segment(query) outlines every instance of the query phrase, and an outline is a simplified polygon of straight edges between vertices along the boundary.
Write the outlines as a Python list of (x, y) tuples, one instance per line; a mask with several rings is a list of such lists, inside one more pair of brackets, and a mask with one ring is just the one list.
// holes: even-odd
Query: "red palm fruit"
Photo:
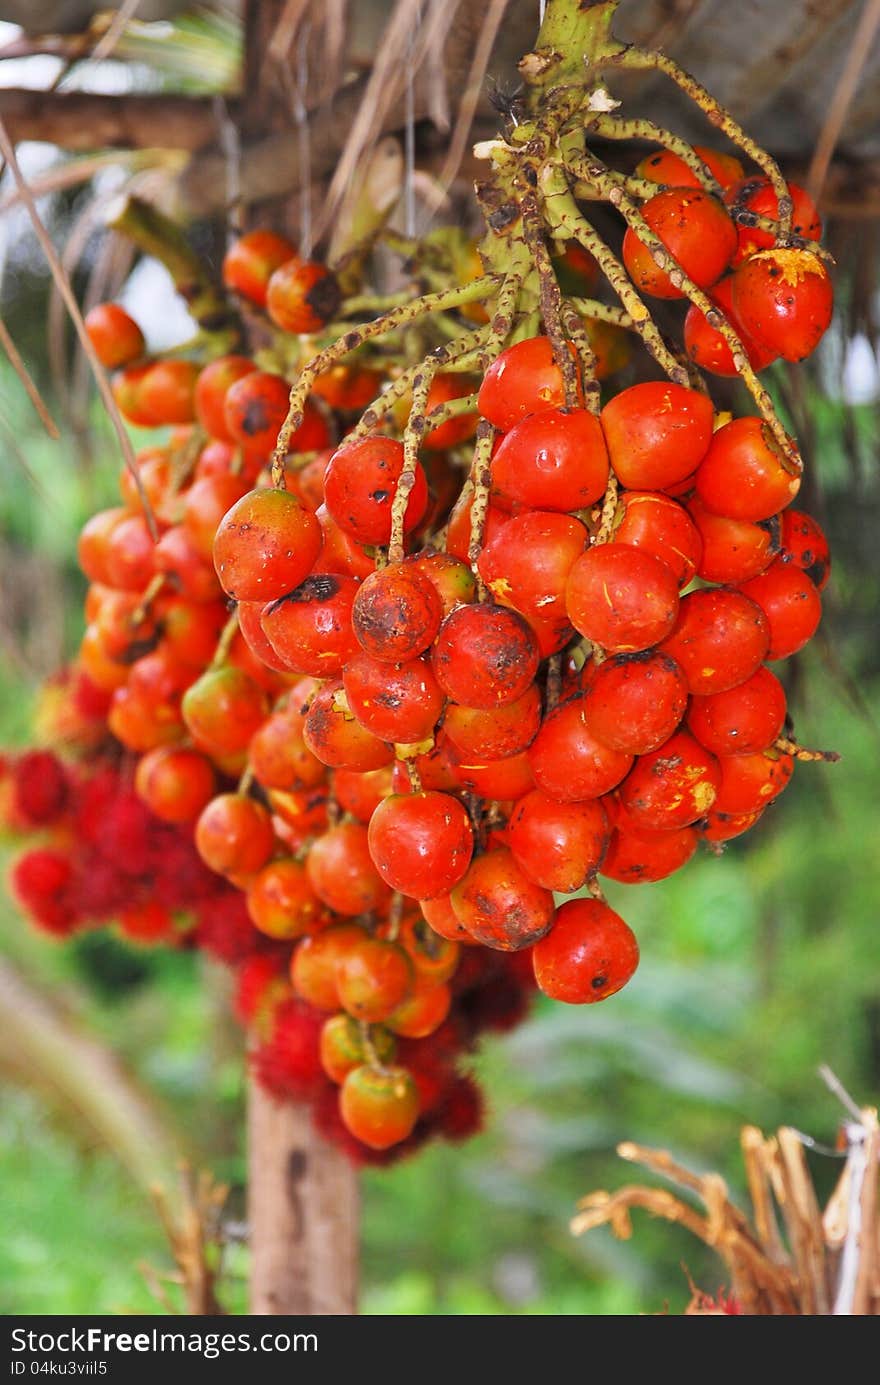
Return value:
[(668, 654), (683, 669), (691, 694), (706, 695), (734, 687), (752, 675), (768, 655), (770, 632), (767, 616), (756, 602), (738, 590), (706, 589), (690, 593), (682, 599), (678, 618), (672, 632), (660, 646), (660, 652)]
[(704, 456), (712, 439), (714, 415), (712, 402), (706, 394), (669, 382), (646, 382), (629, 387), (613, 397), (602, 410), (601, 420), (612, 468), (623, 485), (632, 490), (661, 490), (685, 479), (694, 471)]
[(570, 893), (581, 888), (600, 865), (608, 843), (609, 829), (607, 816), (599, 800), (560, 803), (537, 789), (519, 800), (511, 814), (506, 834), (506, 842), (518, 863), (531, 880), (547, 889), (562, 893)]
[(287, 491), (295, 496), (305, 508), (314, 513), (322, 506), (324, 498), (323, 479), (327, 463), (332, 452), (326, 449), (315, 454), (305, 465), (297, 467), (295, 471), (288, 471), (285, 476), (285, 483)]
[(376, 571), (364, 580), (357, 594), (352, 611), (352, 626), (358, 642), (366, 653), (379, 660), (391, 663), (409, 660), (423, 652), (434, 640), (440, 628), (442, 610), (439, 597), (432, 583), (412, 564), (392, 564)]
[(411, 1039), (423, 1039), (436, 1032), (448, 1017), (452, 1002), (452, 993), (448, 985), (427, 980), (421, 977), (417, 977), (412, 994), (398, 1005), (386, 1021), (388, 1027), (394, 1034)]
[(443, 938), (434, 931), (420, 912), (412, 912), (404, 915), (399, 924), (396, 939), (411, 958), (418, 979), (435, 986), (451, 980), (457, 970), (461, 950), (456, 942)]
[(695, 495), (687, 502), (687, 508), (700, 534), (703, 547), (697, 575), (709, 582), (730, 583), (746, 581), (765, 569), (779, 550), (780, 542), (780, 523), (777, 515), (759, 522), (738, 519), (716, 514), (706, 509), (699, 497)]
[(148, 900), (127, 906), (119, 912), (118, 920), (121, 931), (129, 941), (145, 945), (167, 942), (173, 939), (175, 927), (173, 914), (166, 906), (154, 900)]
[[(386, 437), (374, 435), (352, 443), (345, 443), (333, 453), (327, 465), (324, 478), (325, 503), (332, 517), (341, 528), (360, 544), (387, 544), (391, 534), (391, 514), (398, 483), (404, 470), (404, 451), (402, 443)], [(421, 465), (417, 463), (414, 484), (406, 507), (404, 528), (407, 532), (416, 527), (427, 509), (428, 495), (427, 481)]]
[[(368, 1057), (361, 1026), (348, 1014), (341, 1013), (327, 1018), (322, 1028), (320, 1042), (321, 1063), (325, 1073), (335, 1084), (341, 1084), (353, 1069), (365, 1063)], [(383, 1065), (393, 1061), (397, 1046), (394, 1038), (382, 1025), (371, 1028), (369, 1038), (375, 1055)]]
[(541, 991), (552, 998), (571, 1004), (593, 1003), (615, 994), (631, 979), (639, 963), (639, 949), (635, 936), (624, 920), (603, 901), (592, 899), (580, 899), (567, 902), (559, 908), (553, 929), (535, 945), (532, 955), (535, 978)]
[(371, 575), (375, 568), (375, 558), (363, 547), (342, 530), (329, 513), (323, 502), (314, 513), (320, 525), (322, 534), (322, 549), (316, 564), (322, 572), (335, 573), (363, 579)]
[(262, 629), (279, 658), (289, 669), (323, 678), (338, 676), (347, 662), (359, 649), (352, 626), (354, 601), (358, 593), (358, 584), (353, 577), (315, 572), (293, 590), (266, 605), (261, 616)]
[(80, 568), (91, 582), (111, 586), (107, 562), (108, 548), (110, 537), (118, 524), (130, 516), (123, 507), (115, 507), (98, 512), (87, 521), (80, 532), (77, 542), (77, 558)]
[(214, 360), (202, 369), (196, 382), (194, 401), (196, 419), (204, 430), (211, 438), (230, 444), (234, 441), (226, 423), (225, 414), (225, 401), (229, 388), (238, 380), (256, 370), (256, 365), (251, 358), (240, 355), (227, 355)]
[(612, 537), (615, 542), (636, 547), (664, 561), (672, 570), (680, 587), (687, 585), (696, 573), (701, 556), (701, 537), (684, 506), (662, 492), (628, 491), (621, 494)]
[(327, 790), (323, 784), (309, 789), (288, 791), (269, 789), (266, 793), (273, 815), (273, 823), (279, 836), (291, 852), (298, 853), (310, 837), (325, 830), (328, 822), (327, 805)]
[(537, 685), (533, 684), (515, 702), (488, 710), (482, 710), (451, 703), (447, 704), (443, 720), (443, 733), (453, 745), (458, 755), (466, 759), (473, 756), (500, 759), (517, 754), (526, 749), (537, 733), (541, 723), (541, 698)]
[(340, 915), (353, 916), (380, 910), (386, 906), (390, 898), (390, 891), (376, 870), (369, 852), (367, 829), (360, 824), (343, 822), (334, 827), (313, 842), (305, 862), (311, 886), (326, 905)]
[(338, 963), (348, 951), (370, 935), (361, 925), (351, 922), (342, 922), (305, 937), (295, 947), (291, 960), (291, 981), (296, 994), (307, 1003), (319, 1010), (337, 1011), (340, 1007), (336, 978)]
[(699, 837), (708, 842), (721, 843), (731, 840), (750, 830), (763, 814), (763, 809), (741, 814), (729, 814), (716, 812), (714, 809), (709, 812), (704, 823), (698, 830)]
[(295, 859), (287, 858), (271, 862), (258, 871), (249, 883), (245, 899), (248, 914), (255, 927), (267, 936), (281, 940), (286, 940), (301, 937), (320, 921), (324, 914), (324, 908), (311, 886), (304, 865)]
[(450, 795), (433, 791), (404, 795), (391, 795), (378, 805), (369, 823), (368, 840), (371, 857), (382, 879), (393, 889), (418, 899), (449, 893), (467, 871), (473, 851), (473, 834), (467, 812), (461, 803)]
[(392, 788), (394, 792), (409, 792), (411, 783), (408, 765), (411, 762), (417, 773), (422, 787), (427, 790), (454, 791), (460, 786), (453, 767), (454, 754), (451, 746), (443, 740), (441, 731), (441, 743), (433, 745), (430, 749), (404, 759), (395, 760), (391, 773)]
[(213, 798), (202, 811), (196, 824), (195, 835), (196, 847), (204, 863), (217, 873), (244, 878), (254, 874), (266, 864), (273, 852), (275, 841), (270, 815), (262, 805), (240, 793), (226, 793)]
[[(566, 402), (562, 372), (556, 363), (549, 337), (539, 336), (515, 343), (502, 351), (485, 372), (478, 396), (478, 408), (481, 415), (503, 432), (507, 432), (526, 417), (550, 409), (562, 408)], [(569, 343), (569, 350), (575, 355), (573, 347)]]
[[(723, 204), (702, 188), (674, 188), (657, 194), (642, 205), (641, 214), (648, 226), (663, 243), (672, 257), (688, 277), (701, 288), (708, 288), (718, 280), (730, 264), (737, 249), (737, 235), (735, 226)], [(666, 271), (656, 263), (653, 253), (632, 228), (628, 228), (624, 236), (622, 259), (637, 288), (654, 296), (666, 299), (677, 299), (685, 296), (675, 280), (675, 270)]]
[(205, 477), (235, 472), (243, 461), (242, 451), (237, 445), (216, 439), (212, 439), (200, 450), (193, 473), (193, 479), (201, 479)]
[(696, 493), (703, 505), (711, 512), (737, 519), (756, 522), (770, 518), (792, 501), (800, 488), (800, 472), (794, 473), (766, 424), (758, 417), (736, 418), (718, 430), (707, 453), (696, 474)]
[(573, 802), (600, 797), (620, 782), (630, 769), (633, 759), (632, 755), (612, 749), (599, 740), (591, 729), (587, 696), (580, 694), (563, 703), (545, 717), (542, 727), (527, 754), (537, 786), (547, 795), (559, 802)]
[[(678, 155), (668, 150), (658, 150), (644, 157), (636, 167), (635, 176), (674, 188), (702, 187), (700, 180), (690, 166)], [(694, 145), (694, 152), (723, 189), (743, 177), (743, 168), (738, 158), (704, 146)]]
[(115, 373), (112, 378), (111, 387), (113, 396), (118, 408), (128, 422), (139, 427), (150, 428), (156, 426), (157, 421), (142, 402), (142, 384), (155, 363), (151, 359), (144, 362), (126, 366)]
[(667, 564), (645, 550), (621, 543), (606, 543), (588, 550), (573, 564), (566, 588), (566, 605), (569, 618), (578, 631), (607, 651), (614, 653), (638, 652), (656, 644), (672, 631), (679, 609), (678, 584), (674, 572)]
[(237, 500), (221, 519), (213, 541), (213, 563), (225, 592), (235, 600), (268, 602), (277, 599), (300, 585), (310, 572), (321, 549), (322, 537), (319, 522), (292, 496), (278, 489), (255, 489)]
[(792, 755), (771, 751), (722, 757), (719, 762), (721, 773), (721, 781), (712, 810), (716, 813), (735, 815), (757, 811), (771, 802), (783, 791), (792, 775), (794, 764)]
[(756, 603), (766, 617), (769, 627), (770, 641), (766, 656), (768, 660), (785, 659), (799, 651), (813, 636), (821, 618), (821, 599), (815, 586), (805, 572), (777, 558), (763, 573), (740, 586), (739, 591)]
[(166, 705), (146, 697), (128, 685), (115, 690), (107, 718), (108, 730), (129, 750), (140, 754), (158, 747), (179, 742), (184, 738), (184, 729), (178, 704)]
[(472, 937), (455, 912), (449, 895), (442, 895), (433, 899), (420, 901), (419, 907), (429, 928), (442, 939), (461, 944), (476, 944), (476, 940)]
[(552, 894), (531, 880), (507, 848), (499, 847), (475, 858), (466, 875), (450, 894), (453, 909), (472, 937), (485, 946), (504, 951), (516, 951), (534, 944), (552, 927), (555, 912)]
[(745, 682), (732, 689), (705, 697), (694, 697), (687, 718), (688, 731), (707, 749), (716, 755), (747, 754), (763, 751), (770, 747), (782, 731), (786, 714), (786, 698), (781, 683), (769, 669), (761, 667)]
[(497, 603), (515, 608), (530, 621), (565, 621), (565, 585), (574, 562), (584, 552), (588, 539), (586, 527), (573, 516), (539, 511), (529, 511), (511, 519), (482, 551), (478, 561), (478, 570)]
[(609, 471), (608, 454), (601, 424), (595, 415), (584, 409), (551, 409), (521, 420), (501, 441), (491, 461), (492, 491), (508, 503), (519, 503), (538, 510), (568, 512), (585, 509), (602, 497), (606, 489)]
[(400, 744), (415, 744), (430, 738), (444, 706), (445, 698), (427, 660), (422, 658), (392, 665), (375, 659), (360, 651), (347, 662), (343, 675), (343, 682), (349, 706), (354, 716), (364, 728), (381, 739)]
[(829, 581), (831, 560), (828, 541), (817, 521), (803, 512), (787, 509), (781, 517), (781, 560), (805, 571), (820, 593)]
[(532, 790), (536, 784), (530, 759), (526, 751), (514, 755), (496, 759), (454, 756), (454, 774), (456, 787), (476, 794), (485, 800), (506, 801), (515, 801)]
[(337, 364), (322, 372), (313, 382), (313, 393), (323, 399), (332, 409), (347, 412), (362, 412), (380, 393), (383, 377), (379, 372), (370, 368), (351, 364)]
[(384, 1067), (377, 1070), (363, 1064), (349, 1073), (343, 1084), (340, 1095), (340, 1113), (346, 1129), (358, 1140), (375, 1150), (386, 1150), (399, 1143), (411, 1134), (418, 1118), (420, 1107), (418, 1090), (411, 1074), (404, 1067)]
[(114, 369), (128, 364), (138, 359), (144, 353), (145, 345), (143, 333), (132, 317), (118, 304), (109, 302), (96, 305), (85, 315), (84, 324), (88, 335), (99, 361), (107, 369)]
[[(478, 418), (475, 410), (457, 416), (426, 431), (423, 443), (425, 450), (436, 451), (451, 448), (471, 438), (476, 430)], [(426, 402), (426, 415), (430, 414), (431, 410), (453, 400), (468, 396), (475, 390), (474, 378), (456, 373), (440, 372), (432, 380)]]
[(831, 322), (833, 313), (833, 290), (829, 273), (823, 261), (810, 251), (778, 247), (754, 253), (740, 264), (733, 274), (732, 295), (734, 308), (746, 331), (767, 351), (793, 362), (801, 361), (812, 354)]
[[(778, 198), (767, 175), (752, 175), (725, 187), (724, 200), (735, 216), (738, 210), (775, 220), (778, 216)], [(815, 204), (803, 188), (794, 183), (788, 183), (787, 188), (793, 203), (792, 233), (797, 236), (817, 241), (821, 238), (822, 226)], [(738, 247), (733, 263), (737, 265), (756, 251), (773, 247), (775, 240), (773, 232), (751, 226), (745, 221), (737, 221)]]
[(472, 571), (465, 561), (449, 552), (438, 552), (429, 550), (414, 555), (406, 560), (406, 564), (412, 567), (430, 582), (438, 596), (443, 619), (458, 606), (472, 602), (476, 592), (476, 580)]
[(391, 763), (393, 756), (391, 747), (368, 731), (354, 718), (341, 682), (326, 682), (312, 702), (304, 725), (303, 734), (306, 745), (322, 763), (332, 768), (362, 771), (375, 770)]
[(253, 657), (267, 669), (277, 673), (287, 673), (293, 671), (288, 661), (281, 658), (269, 640), (262, 627), (262, 615), (265, 607), (262, 602), (240, 602), (237, 608), (240, 635)]
[[(224, 424), (229, 437), (248, 451), (266, 457), (271, 453), (276, 443), (279, 430), (287, 415), (290, 388), (284, 377), (274, 373), (254, 370), (233, 383), (227, 391), (224, 406)], [(298, 450), (300, 429), (291, 439), (291, 450)], [(326, 431), (324, 427), (325, 441), (315, 441), (314, 448), (326, 445)]]
[(201, 558), (209, 564), (213, 563), (213, 549), (215, 534), (226, 513), (251, 490), (246, 480), (241, 475), (221, 474), (196, 480), (186, 491), (184, 503), (183, 525), (189, 539)]
[(222, 275), (225, 286), (244, 296), (261, 308), (266, 306), (266, 296), (269, 279), (275, 270), (296, 255), (296, 248), (289, 240), (269, 230), (260, 228), (247, 233), (234, 242), (227, 251), (223, 262)]
[(586, 694), (585, 714), (591, 731), (597, 738), (612, 749), (631, 755), (641, 755), (653, 750), (666, 741), (680, 723), (688, 703), (688, 687), (685, 675), (672, 658), (655, 650), (632, 655), (617, 655), (603, 662), (593, 676)]
[(341, 810), (351, 815), (363, 824), (368, 824), (373, 813), (378, 806), (392, 791), (392, 767), (388, 765), (373, 771), (362, 772), (338, 769), (333, 772), (332, 783), (334, 796)]
[(687, 863), (695, 852), (698, 841), (698, 830), (689, 826), (668, 830), (637, 830), (621, 825), (612, 832), (606, 854), (600, 869), (602, 875), (626, 884), (648, 883), (666, 878)]
[[(471, 517), (473, 500), (470, 494), (462, 494), (452, 509), (447, 529), (446, 547), (447, 553), (467, 563), (471, 539)], [(490, 503), (483, 528), (483, 545), (489, 545), (502, 527), (510, 521), (510, 514), (498, 505)]]
[(284, 331), (296, 334), (312, 334), (321, 330), (333, 317), (340, 305), (341, 291), (335, 275), (324, 265), (314, 261), (304, 261), (295, 255), (276, 268), (269, 279), (266, 291), (266, 307), (271, 320)]
[(678, 731), (656, 750), (640, 757), (618, 790), (619, 801), (632, 825), (638, 829), (663, 830), (687, 826), (705, 816), (714, 803), (721, 781), (719, 761), (686, 731)]
[(193, 362), (180, 359), (159, 360), (152, 365), (139, 383), (138, 408), (156, 424), (187, 424), (195, 421), (195, 390), (199, 369)]
[(183, 717), (190, 734), (199, 742), (221, 751), (235, 752), (246, 749), (252, 737), (262, 724), (268, 711), (265, 693), (250, 677), (234, 667), (227, 666), (207, 671), (184, 693), (182, 707)]
[(114, 524), (106, 539), (105, 570), (109, 585), (118, 589), (141, 593), (148, 584), (156, 571), (154, 542), (143, 515), (126, 515)]
[[(739, 372), (733, 352), (722, 334), (694, 303), (687, 313), (684, 325), (684, 343), (688, 356), (701, 368), (726, 377), (736, 376)], [(738, 336), (745, 356), (754, 371), (760, 372), (775, 359), (776, 353), (767, 349), (754, 339), (739, 320), (733, 305), (733, 276), (728, 276), (717, 283), (708, 296)]]
[(145, 500), (161, 522), (175, 522), (182, 503), (179, 496), (171, 494), (173, 483), (173, 466), (170, 452), (167, 448), (151, 447), (139, 450), (135, 457), (135, 470), (126, 468), (120, 472), (118, 480), (120, 495), (127, 509), (133, 513), (145, 513)]
[(156, 817), (165, 822), (180, 824), (194, 821), (214, 795), (216, 782), (213, 767), (207, 758), (197, 751), (181, 747), (164, 746), (155, 748), (140, 759), (135, 774), (135, 789), (139, 797)]
[(457, 608), (447, 617), (440, 628), (432, 654), (432, 664), (439, 683), (450, 698), (462, 705), (486, 710), (514, 702), (523, 696), (534, 678), (539, 663), (539, 653), (535, 637), (524, 619), (512, 610), (480, 603)]
[(193, 544), (187, 532), (182, 525), (174, 525), (165, 532), (155, 547), (154, 558), (156, 571), (165, 575), (167, 587), (187, 600), (199, 603), (214, 603), (222, 593), (210, 560), (202, 557)]
[(151, 650), (158, 641), (159, 636), (156, 618), (152, 610), (143, 608), (141, 593), (105, 589), (102, 594), (99, 606), (93, 611), (91, 620), (107, 656), (128, 663)]
[(397, 943), (367, 936), (341, 955), (337, 963), (336, 973), (337, 989), (342, 1007), (354, 1018), (367, 1023), (379, 1023), (387, 1020), (396, 1008), (412, 993), (415, 983), (415, 972), (410, 957)]
[(306, 746), (303, 736), (305, 717), (297, 711), (286, 709), (274, 713), (265, 720), (251, 738), (248, 749), (250, 767), (255, 777), (263, 787), (288, 791), (314, 787), (325, 780), (326, 768)]
[(80, 665), (95, 687), (108, 694), (124, 687), (128, 680), (129, 667), (107, 655), (99, 632), (93, 624), (87, 626), (80, 644), (78, 659)]

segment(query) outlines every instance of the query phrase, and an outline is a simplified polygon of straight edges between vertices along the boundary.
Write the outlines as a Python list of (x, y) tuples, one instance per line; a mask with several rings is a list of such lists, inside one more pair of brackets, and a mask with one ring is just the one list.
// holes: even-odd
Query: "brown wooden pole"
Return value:
[(357, 1171), (343, 1153), (323, 1139), (315, 1129), (307, 1106), (273, 1100), (252, 1077), (249, 1086), (248, 1129), (248, 1212), (251, 1251), (250, 1312), (259, 1315), (350, 1315), (356, 1312), (359, 1254), (359, 1195)]

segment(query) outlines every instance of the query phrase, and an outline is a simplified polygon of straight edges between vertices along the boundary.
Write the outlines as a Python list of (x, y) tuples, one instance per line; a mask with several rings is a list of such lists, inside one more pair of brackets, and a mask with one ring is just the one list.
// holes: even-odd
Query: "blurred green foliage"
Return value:
[[(799, 766), (791, 786), (749, 841), (733, 842), (718, 860), (705, 851), (679, 876), (652, 887), (609, 887), (608, 895), (640, 935), (644, 960), (633, 985), (607, 1005), (581, 1010), (542, 1003), (518, 1032), (488, 1044), (476, 1064), (488, 1090), (487, 1130), (465, 1147), (437, 1146), (398, 1168), (364, 1175), (363, 1305), (366, 1312), (426, 1314), (571, 1313), (614, 1314), (680, 1310), (689, 1298), (682, 1263), (707, 1290), (721, 1283), (721, 1266), (679, 1229), (639, 1218), (633, 1241), (619, 1244), (604, 1230), (575, 1242), (567, 1228), (578, 1195), (629, 1181), (632, 1173), (613, 1153), (622, 1138), (666, 1148), (694, 1169), (718, 1168), (742, 1194), (737, 1132), (746, 1121), (771, 1129), (784, 1121), (831, 1142), (840, 1112), (815, 1075), (818, 1063), (827, 1061), (859, 1099), (876, 1101), (880, 1078), (880, 1005), (877, 772), (880, 672), (876, 640), (878, 483), (866, 460), (877, 452), (877, 419), (868, 407), (845, 413), (814, 393), (810, 401), (820, 438), (812, 464), (821, 483), (820, 512), (836, 557), (823, 637), (793, 670), (792, 699), (800, 740), (841, 750), (839, 766)], [(241, 1216), (243, 1084), (240, 1040), (228, 1018), (222, 979), (193, 956), (132, 952), (111, 934), (58, 946), (35, 935), (5, 904), (0, 927), (4, 948), (32, 981), (72, 999), (78, 1012), (158, 1095), (196, 1158), (232, 1185), (231, 1214)], [(137, 1270), (138, 1260), (169, 1264), (153, 1210), (105, 1150), (90, 1146), (73, 1119), (24, 1090), (9, 1087), (0, 1105), (0, 1281), (3, 1313), (161, 1311)], [(26, 694), (39, 672), (31, 638), (52, 602), (65, 611), (63, 642), (75, 642), (83, 585), (74, 562), (75, 531), (90, 510), (113, 502), (116, 447), (99, 418), (88, 464), (40, 435), (16, 384), (1, 368), (0, 510), (7, 584), (20, 582), (18, 558), (36, 554), (47, 577), (21, 625), (3, 630), (9, 653), (0, 682), (0, 731), (6, 744), (26, 739)], [(225, 1298), (233, 1309), (243, 1303), (244, 1256), (236, 1251)], [(813, 1163), (820, 1187), (829, 1188), (837, 1165), (819, 1157)], [(862, 454), (845, 449), (845, 421)]]

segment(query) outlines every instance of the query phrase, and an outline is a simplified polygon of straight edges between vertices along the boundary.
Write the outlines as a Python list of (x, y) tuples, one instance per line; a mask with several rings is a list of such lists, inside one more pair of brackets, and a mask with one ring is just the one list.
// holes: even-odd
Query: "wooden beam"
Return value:
[(74, 152), (88, 152), (108, 148), (132, 149), (167, 148), (194, 152), (218, 141), (218, 125), (212, 98), (187, 97), (162, 93), (143, 95), (128, 94), (110, 95), (79, 92), (45, 92), (27, 89), (0, 88), (0, 115), (13, 141), (31, 140), (51, 143)]

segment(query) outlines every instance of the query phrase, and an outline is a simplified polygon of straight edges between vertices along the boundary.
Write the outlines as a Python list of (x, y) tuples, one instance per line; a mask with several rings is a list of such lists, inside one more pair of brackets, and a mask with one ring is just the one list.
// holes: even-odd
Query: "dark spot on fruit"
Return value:
[(607, 985), (608, 981), (607, 975), (600, 973), (593, 977), (591, 981), (591, 988), (597, 991), (602, 989)]
[(311, 601), (328, 601), (340, 590), (340, 580), (337, 576), (330, 574), (315, 574), (305, 579), (303, 583), (280, 601), (288, 600), (299, 603)]

